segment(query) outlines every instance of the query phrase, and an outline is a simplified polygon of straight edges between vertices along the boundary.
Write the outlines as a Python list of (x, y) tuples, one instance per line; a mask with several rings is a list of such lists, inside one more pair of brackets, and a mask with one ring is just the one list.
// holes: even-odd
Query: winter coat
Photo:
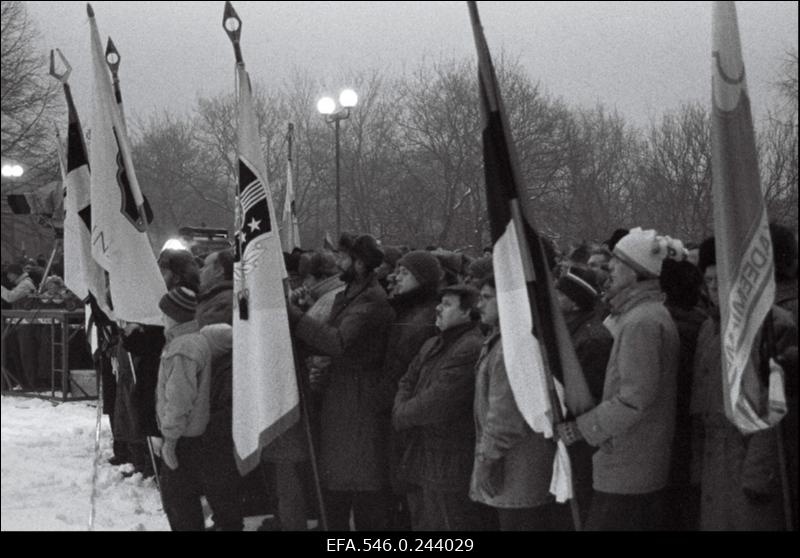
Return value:
[(165, 344), (164, 327), (145, 325), (141, 329), (134, 331), (130, 336), (122, 336), (122, 346), (129, 353), (136, 372), (136, 383), (133, 394), (133, 398), (136, 411), (138, 427), (142, 436), (161, 436), (158, 426), (156, 414), (156, 390), (161, 353)]
[(387, 344), (380, 383), (376, 392), (376, 399), (381, 409), (391, 413), (399, 381), (406, 373), (410, 364), (426, 341), (438, 334), (438, 330), (435, 325), (438, 295), (427, 292), (408, 293), (413, 296), (401, 296), (391, 302), (396, 314), (395, 320), (389, 328)]
[[(591, 310), (581, 310), (565, 313), (565, 318), (575, 350), (590, 392), (594, 400), (600, 402), (602, 398), (605, 373), (613, 344), (613, 338), (608, 330), (603, 324), (603, 318), (596, 308)], [(573, 488), (582, 513), (587, 514), (592, 495), (592, 461), (596, 448), (591, 447), (586, 441), (581, 440), (568, 447), (572, 470)]]
[(480, 458), (498, 461), (502, 471), (503, 482), (497, 494), (491, 497), (478, 488), (474, 474), (471, 479), (469, 496), (472, 500), (498, 508), (520, 508), (535, 507), (553, 501), (549, 491), (552, 474), (555, 452), (555, 444), (532, 430), (525, 421), (516, 404), (504, 364), (502, 345), (499, 332), (495, 330), (484, 343), (476, 367), (476, 378), (474, 408), (476, 432), (475, 465)]
[[(232, 445), (232, 351), (226, 351), (214, 357), (211, 364), (211, 373), (209, 389), (209, 419), (204, 438), (217, 444), (223, 444)], [(216, 324), (223, 324), (232, 325), (233, 311), (233, 285), (231, 281), (222, 281), (199, 293), (195, 316), (202, 333), (209, 336), (209, 331), (204, 326)]]
[[(702, 453), (692, 457), (700, 465), (701, 507), (700, 530), (777, 530), (782, 528), (783, 522), (776, 431), (775, 427), (751, 434), (744, 435), (725, 417), (722, 375), (722, 354), (719, 315), (716, 313), (703, 324), (699, 335), (694, 365), (694, 376), (691, 411), (702, 418), (702, 443), (696, 445)], [(774, 331), (779, 352), (797, 343), (797, 332), (788, 313), (773, 306)], [(761, 334), (756, 336), (751, 360), (752, 365), (758, 367), (758, 350)]]
[(435, 323), (435, 311), (438, 301), (437, 293), (427, 290), (418, 290), (392, 298), (390, 301), (396, 313), (396, 318), (389, 330), (387, 348), (380, 381), (376, 389), (374, 401), (378, 407), (379, 415), (385, 429), (384, 439), (386, 439), (392, 489), (397, 495), (406, 492), (408, 488), (398, 477), (400, 464), (405, 450), (407, 431), (396, 431), (391, 425), (392, 407), (400, 379), (408, 370), (409, 365), (425, 342), (438, 333)]
[(14, 288), (10, 290), (2, 286), (2, 298), (3, 300), (16, 306), (24, 306), (25, 299), (36, 293), (36, 285), (27, 273), (23, 273), (17, 280)]
[(602, 402), (593, 409), (577, 418), (578, 428), (589, 445), (601, 447), (593, 456), (593, 484), (594, 490), (614, 494), (644, 494), (663, 489), (667, 484), (675, 422), (676, 400), (676, 378), (679, 361), (680, 342), (676, 326), (662, 302), (662, 296), (657, 280), (639, 281), (611, 299), (612, 314), (604, 321), (615, 339), (606, 373)]
[(689, 309), (665, 304), (677, 328), (680, 341), (680, 360), (677, 377), (676, 422), (673, 444), (670, 472), (670, 486), (686, 486), (691, 484), (692, 424), (690, 413), (691, 390), (693, 371), (693, 365), (699, 331), (703, 323), (707, 318), (707, 314), (698, 307)]
[(602, 318), (596, 310), (566, 313), (565, 318), (575, 350), (590, 391), (595, 401), (601, 401), (606, 368), (613, 344), (613, 338), (602, 322)]
[(409, 432), (400, 468), (400, 477), (409, 483), (439, 490), (456, 491), (467, 494), (474, 456), (475, 436), (473, 409), (475, 382), (475, 366), (482, 347), (483, 337), (477, 324), (470, 323), (447, 330), (425, 342), (399, 383), (392, 414), (393, 425), (398, 430)]
[(232, 331), (229, 325), (223, 324), (207, 326), (201, 334), (196, 320), (173, 326), (165, 332), (167, 342), (162, 353), (157, 388), (156, 406), (160, 429), (165, 438), (195, 437), (203, 434), (209, 421), (209, 397), (212, 361), (215, 357), (232, 349)]
[(196, 320), (201, 328), (207, 325), (224, 323), (232, 325), (233, 311), (233, 281), (221, 281), (198, 294), (197, 301)]
[(355, 491), (374, 491), (385, 487), (388, 481), (385, 446), (372, 398), (379, 378), (384, 356), (388, 329), (394, 318), (394, 313), (374, 275), (370, 274), (363, 280), (350, 284), (347, 289), (337, 294), (327, 322), (322, 322), (304, 315), (296, 325), (295, 334), (316, 354), (328, 355), (333, 359), (328, 374), (330, 379), (323, 394), (321, 412), (320, 474), (323, 485), (330, 490)]

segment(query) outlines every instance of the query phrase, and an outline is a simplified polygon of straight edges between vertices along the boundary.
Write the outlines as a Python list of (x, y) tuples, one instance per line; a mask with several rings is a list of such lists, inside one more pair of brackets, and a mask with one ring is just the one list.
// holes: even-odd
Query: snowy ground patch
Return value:
[[(1, 454), (0, 529), (4, 531), (79, 531), (88, 529), (90, 514), (97, 410), (94, 402), (51, 402), (43, 399), (3, 396), (0, 398)], [(94, 529), (98, 531), (163, 531), (169, 528), (153, 478), (144, 481), (139, 473), (125, 479), (122, 473), (130, 469), (130, 465), (110, 466), (107, 461), (111, 454), (111, 436), (108, 418), (104, 416), (101, 424), (100, 457), (96, 486), (97, 493)]]

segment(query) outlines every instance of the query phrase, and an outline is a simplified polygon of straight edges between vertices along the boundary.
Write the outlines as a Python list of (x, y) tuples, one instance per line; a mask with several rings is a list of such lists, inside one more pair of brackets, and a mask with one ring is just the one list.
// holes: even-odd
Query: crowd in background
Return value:
[[(519, 410), (505, 366), (495, 278), (490, 247), (478, 258), (436, 247), (381, 246), (372, 236), (343, 234), (336, 247), (283, 254), (290, 275), (287, 305), (306, 417), (263, 450), (260, 482), (249, 483), (237, 473), (232, 440), (232, 386), (233, 252), (220, 250), (199, 258), (188, 251), (163, 251), (158, 262), (169, 292), (160, 301), (165, 327), (106, 322), (102, 349), (95, 356), (104, 379), (104, 406), (112, 421), (115, 464), (129, 462), (145, 476), (157, 474), (167, 517), (174, 530), (204, 530), (201, 495), (208, 499), (216, 530), (241, 530), (249, 491), (270, 492), (275, 517), (263, 529), (305, 530), (309, 519), (321, 520), (309, 445), (311, 441), (329, 530), (568, 530), (575, 527), (569, 505), (556, 503), (550, 489), (556, 445), (532, 429)], [(770, 360), (784, 370), (789, 413), (779, 426), (745, 436), (724, 416), (715, 239), (687, 245), (641, 228), (616, 230), (606, 242), (583, 243), (562, 254), (549, 242), (543, 241), (558, 298), (595, 407), (558, 425), (557, 435), (568, 444), (580, 521), (589, 530), (778, 530), (785, 527), (784, 498), (797, 515), (797, 242), (792, 230), (772, 225), (777, 291), (770, 333), (777, 351), (765, 356), (757, 342), (751, 359), (766, 387)], [(3, 300), (35, 289), (34, 272), (10, 265)], [(781, 464), (779, 441), (786, 456)]]

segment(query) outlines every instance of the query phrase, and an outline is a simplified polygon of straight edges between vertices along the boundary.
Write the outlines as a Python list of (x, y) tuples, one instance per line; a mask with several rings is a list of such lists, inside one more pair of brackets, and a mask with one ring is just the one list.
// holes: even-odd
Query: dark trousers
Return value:
[(569, 527), (565, 522), (565, 513), (570, 513), (564, 504), (550, 503), (530, 508), (497, 508), (500, 531), (542, 531), (565, 530)]
[(407, 496), (411, 520), (412, 531), (473, 531), (485, 529), (486, 525), (485, 510), (480, 509), (478, 505), (469, 499), (467, 486), (463, 492), (451, 492), (439, 490), (428, 487), (415, 487)]
[(662, 490), (646, 494), (624, 495), (594, 491), (589, 516), (585, 529), (587, 531), (647, 531), (662, 530), (664, 526), (663, 518), (665, 509)]
[(388, 493), (383, 491), (334, 491), (326, 490), (324, 494), (324, 501), (329, 530), (336, 531), (350, 531), (350, 525), (349, 519), (351, 511), (353, 511), (355, 531), (375, 531), (387, 529), (388, 501)]
[(306, 463), (278, 462), (275, 465), (275, 480), (278, 503), (278, 514), (282, 531), (305, 531), (307, 527), (307, 508), (305, 480), (301, 468)]
[(218, 448), (213, 451), (207, 451), (201, 437), (183, 437), (178, 440), (176, 451), (178, 462), (178, 468), (174, 470), (163, 464), (160, 471), (160, 483), (165, 511), (173, 531), (204, 531), (204, 517), (200, 497), (205, 494), (214, 516), (216, 530), (242, 530), (243, 526), (240, 492), (238, 488), (240, 479), (236, 471), (236, 478), (231, 478), (230, 471), (219, 465), (225, 463)]
[(51, 331), (49, 325), (41, 325), (28, 324), (17, 326), (17, 336), (22, 377), (18, 378), (27, 389), (34, 389), (49, 386), (51, 374)]

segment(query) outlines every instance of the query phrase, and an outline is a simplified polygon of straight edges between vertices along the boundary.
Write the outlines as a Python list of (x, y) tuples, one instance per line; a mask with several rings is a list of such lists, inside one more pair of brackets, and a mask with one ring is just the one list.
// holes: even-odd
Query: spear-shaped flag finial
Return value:
[(121, 57), (113, 42), (109, 36), (107, 43), (107, 45), (105, 53), (106, 61), (113, 75), (116, 79), (121, 59)]
[(90, 18), (94, 18), (94, 11), (90, 3), (87, 3), (87, 11), (88, 15)]
[(242, 22), (230, 1), (226, 1), (223, 19), (223, 28), (225, 29), (226, 33), (233, 44), (237, 63), (243, 62), (239, 41), (241, 33)]
[[(50, 75), (61, 82), (62, 84), (66, 84), (71, 73), (72, 68), (61, 51), (58, 48), (54, 50), (51, 49), (50, 56)], [(57, 52), (65, 68), (64, 72), (58, 73), (56, 69), (55, 56), (56, 51)]]

